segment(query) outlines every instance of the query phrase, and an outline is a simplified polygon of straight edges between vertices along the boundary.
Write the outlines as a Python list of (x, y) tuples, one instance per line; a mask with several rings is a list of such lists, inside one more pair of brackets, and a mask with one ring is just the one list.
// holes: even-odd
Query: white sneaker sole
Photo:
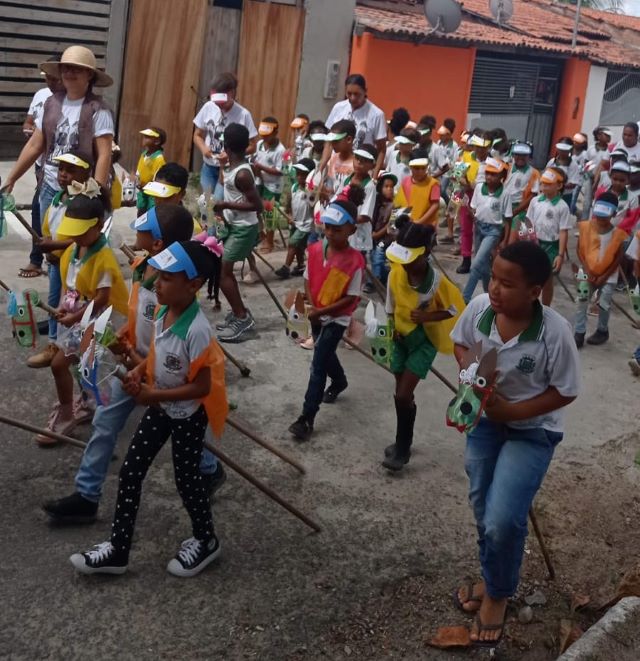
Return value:
[(221, 342), (237, 343), (244, 340), (240, 339), (247, 333), (250, 333), (255, 327), (255, 320), (252, 318), (251, 323), (232, 335), (227, 335), (221, 334), (217, 336), (217, 340)]
[(76, 570), (85, 575), (96, 574), (100, 573), (105, 574), (119, 575), (124, 574), (127, 570), (128, 566), (118, 566), (97, 568), (93, 568), (87, 565), (84, 556), (81, 554), (77, 553), (70, 556), (69, 560)]
[(187, 578), (196, 576), (199, 573), (216, 559), (218, 558), (221, 552), (221, 545), (218, 543), (218, 548), (195, 568), (189, 570), (185, 569), (177, 559), (173, 558), (167, 565), (167, 572), (177, 577)]

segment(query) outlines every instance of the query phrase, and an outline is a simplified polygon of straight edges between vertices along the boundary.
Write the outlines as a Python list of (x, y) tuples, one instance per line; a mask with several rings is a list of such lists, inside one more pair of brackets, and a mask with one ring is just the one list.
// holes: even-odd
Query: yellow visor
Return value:
[(299, 116), (294, 118), (290, 125), (291, 128), (295, 129), (299, 129), (303, 128), (308, 124), (307, 120)]
[(145, 185), (142, 189), (144, 193), (153, 197), (168, 198), (181, 192), (181, 188), (171, 185), (154, 181)]
[(429, 162), (428, 158), (417, 158), (409, 161), (409, 167), (420, 167), (418, 168), (425, 167), (425, 168), (428, 166)]
[(404, 265), (411, 263), (417, 259), (417, 258), (425, 253), (426, 249), (424, 246), (416, 248), (411, 248), (403, 246), (394, 241), (386, 250), (386, 256), (388, 260), (394, 263)]
[(266, 136), (270, 135), (277, 129), (277, 125), (272, 123), (262, 122), (259, 124), (258, 131), (259, 135)]
[(150, 137), (159, 138), (160, 134), (156, 131), (155, 130), (150, 128), (146, 128), (146, 129), (140, 131), (140, 134)]
[(83, 168), (84, 169), (89, 169), (90, 167), (89, 163), (78, 157), (70, 153), (66, 153), (55, 157), (51, 160), (58, 162), (62, 162)]
[(65, 215), (59, 225), (57, 234), (68, 237), (74, 237), (81, 236), (98, 223), (99, 219), (96, 217), (89, 219), (79, 219), (70, 217)]

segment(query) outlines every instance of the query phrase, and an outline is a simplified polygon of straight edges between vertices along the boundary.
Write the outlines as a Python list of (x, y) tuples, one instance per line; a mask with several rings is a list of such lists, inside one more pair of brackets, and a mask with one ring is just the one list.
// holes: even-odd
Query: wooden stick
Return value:
[(39, 241), (41, 238), (39, 234), (35, 231), (22, 215), (21, 213), (16, 210), (10, 212), (13, 213), (19, 222), (32, 237), (35, 241)]
[(87, 445), (83, 441), (45, 429), (43, 429), (25, 422), (20, 421), (0, 414), (0, 422), (12, 426), (34, 433), (43, 435), (78, 448), (84, 450)]
[(232, 427), (242, 434), (246, 436), (298, 470), (301, 474), (306, 474), (306, 469), (300, 463), (283, 452), (258, 434), (229, 414), (226, 421), (228, 425)]
[(284, 216), (287, 221), (290, 225), (291, 225), (295, 224), (291, 216), (286, 212), (284, 210), (279, 204), (275, 203), (275, 206), (282, 216)]
[[(272, 489), (239, 465), (221, 450), (206, 440), (203, 445), (215, 455), (226, 465), (288, 511), (305, 523), (316, 532), (321, 532), (321, 527), (298, 509), (280, 496)], [(35, 426), (0, 414), (0, 422), (15, 427), (34, 433), (41, 434), (84, 450), (86, 444), (79, 440), (44, 429)]]
[[(55, 317), (57, 313), (57, 311), (39, 298), (38, 295), (38, 302), (36, 306), (49, 314), (50, 316)], [(13, 291), (0, 279), (0, 288), (1, 288), (8, 292)]]
[[(254, 271), (272, 299), (285, 320), (288, 320), (288, 315), (284, 308), (271, 289), (260, 272), (256, 267)], [(255, 250), (251, 251), (255, 254), (257, 254)]]
[(552, 580), (555, 578), (555, 570), (553, 565), (538, 523), (536, 515), (532, 505), (529, 511), (529, 517), (533, 527), (535, 535), (538, 541), (548, 571), (549, 579)]
[(217, 447), (205, 440), (204, 446), (215, 455), (227, 466), (233, 470), (270, 498), (276, 502), (316, 532), (322, 532), (321, 527), (297, 508), (280, 496), (268, 486), (243, 468)]
[(129, 264), (132, 264), (136, 257), (136, 253), (132, 250), (123, 242), (119, 247), (122, 252), (124, 253), (127, 258), (129, 262)]
[(381, 298), (384, 303), (386, 300), (386, 288), (378, 278), (374, 275), (369, 266), (365, 266), (365, 270), (366, 274), (372, 282), (377, 293)]
[(220, 342), (220, 347), (225, 356), (231, 363), (237, 367), (243, 377), (247, 377), (250, 375), (251, 371), (246, 365), (238, 360), (228, 352)]
[(252, 250), (253, 254), (265, 264), (266, 264), (268, 268), (272, 271), (275, 271), (275, 269), (268, 261), (268, 260), (256, 250)]
[(287, 243), (284, 237), (282, 230), (279, 225), (277, 225), (277, 229), (284, 248), (287, 249)]
[(457, 287), (459, 288), (457, 284), (455, 282), (449, 275), (440, 262), (437, 257), (432, 251), (429, 256), (433, 259), (433, 261), (436, 266), (445, 276), (445, 277)]
[(575, 303), (575, 297), (564, 282), (561, 277), (559, 273), (559, 272), (554, 273), (554, 274), (561, 286), (567, 294), (572, 302)]

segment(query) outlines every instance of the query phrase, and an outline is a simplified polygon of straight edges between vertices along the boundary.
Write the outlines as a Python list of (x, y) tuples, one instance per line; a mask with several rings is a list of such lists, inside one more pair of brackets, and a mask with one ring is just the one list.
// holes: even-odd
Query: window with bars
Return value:
[(630, 121), (638, 121), (640, 117), (640, 73), (633, 71), (608, 70), (603, 97), (600, 120), (601, 125), (622, 125)]

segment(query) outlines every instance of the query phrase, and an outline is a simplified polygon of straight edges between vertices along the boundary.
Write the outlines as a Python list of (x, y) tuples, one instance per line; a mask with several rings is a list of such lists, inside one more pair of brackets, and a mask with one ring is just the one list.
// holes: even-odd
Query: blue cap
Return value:
[(355, 224), (355, 220), (341, 205), (332, 203), (322, 212), (320, 220), (326, 225), (331, 225), (340, 226), (348, 223)]
[(150, 231), (154, 239), (158, 240), (162, 240), (162, 233), (158, 222), (156, 208), (152, 207), (151, 209), (136, 219), (130, 224), (130, 228), (137, 231)]
[(149, 259), (148, 263), (157, 270), (172, 273), (185, 272), (189, 280), (192, 280), (199, 276), (195, 265), (183, 247), (179, 242), (174, 242), (167, 248), (155, 256)]

